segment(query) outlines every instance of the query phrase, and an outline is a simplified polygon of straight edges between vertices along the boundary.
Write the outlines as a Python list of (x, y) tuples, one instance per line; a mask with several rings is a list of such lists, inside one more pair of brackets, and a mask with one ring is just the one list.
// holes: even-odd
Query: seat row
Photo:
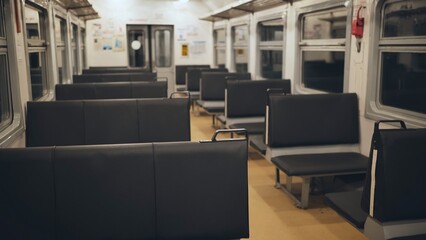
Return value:
[(0, 149), (0, 239), (197, 239), (236, 239), (249, 237), (248, 214), (247, 158), (247, 140), (220, 141), (214, 138), (211, 142), (178, 142), (49, 147)]

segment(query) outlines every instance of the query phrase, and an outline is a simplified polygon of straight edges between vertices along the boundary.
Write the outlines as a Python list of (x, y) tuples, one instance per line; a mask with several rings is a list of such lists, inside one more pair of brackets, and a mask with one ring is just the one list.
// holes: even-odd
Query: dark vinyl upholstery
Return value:
[(359, 143), (359, 128), (358, 105), (357, 94), (350, 94), (322, 94), (304, 95), (270, 96), (269, 103), (270, 110), (269, 123), (270, 129), (268, 139), (268, 145), (271, 147), (280, 147), (317, 145), (344, 144)]
[[(157, 196), (158, 225), (159, 239), (232, 239), (249, 236), (248, 225), (248, 210), (247, 198), (248, 194), (247, 183), (247, 142), (243, 141), (199, 144), (194, 143), (156, 144), (155, 149)], [(190, 219), (199, 219), (196, 222)]]
[(165, 239), (169, 240), (190, 239), (233, 239), (249, 237), (248, 212), (247, 145), (247, 140), (198, 143), (190, 142), (122, 144), (10, 149), (0, 149), (0, 239)]
[[(421, 219), (426, 219), (426, 192), (423, 191), (426, 180), (426, 147), (426, 129), (414, 129), (410, 130), (382, 130), (377, 133), (376, 138), (378, 149), (376, 169), (374, 206), (373, 217), (382, 222)], [(371, 168), (369, 170), (362, 200), (362, 206), (365, 211), (369, 211), (370, 205)]]
[(142, 145), (112, 145), (60, 148), (56, 149), (55, 158), (56, 211), (56, 234), (58, 239), (155, 239), (156, 231), (155, 217), (156, 213), (153, 151), (151, 143)]
[(139, 137), (139, 142), (159, 142), (182, 141), (190, 141), (190, 125), (189, 102), (187, 99), (170, 99), (156, 100), (154, 99), (148, 102), (138, 101)]
[(209, 68), (188, 68), (187, 71), (186, 85), (188, 91), (199, 91), (200, 89), (200, 82), (201, 74), (204, 72), (228, 72), (228, 69), (224, 68), (219, 68), (215, 69)]
[(337, 175), (349, 172), (362, 172), (367, 170), (368, 158), (359, 153), (353, 152), (339, 152), (337, 153), (306, 154), (279, 156), (272, 158), (272, 162), (289, 176), (301, 176), (314, 174), (318, 175), (327, 174), (333, 174)]
[(176, 65), (175, 68), (175, 83), (178, 85), (185, 85), (186, 81), (186, 76), (188, 67), (189, 68), (208, 68), (211, 66), (207, 65)]
[(54, 224), (55, 220), (54, 211), (54, 202), (55, 198), (54, 191), (52, 163), (52, 148), (36, 148), (24, 150), (10, 148), (12, 149), (1, 149), (0, 156), (0, 239), (55, 239), (54, 233)]
[(201, 100), (210, 101), (225, 100), (225, 90), (227, 81), (234, 80), (251, 80), (251, 73), (221, 73), (201, 72), (200, 97)]
[(157, 141), (190, 141), (190, 133), (189, 100), (182, 98), (176, 99), (132, 99), (110, 100), (86, 100), (43, 102), (28, 102), (26, 138), (27, 147), (42, 146), (52, 146), (121, 143), (152, 142)]
[(133, 100), (106, 100), (102, 101), (89, 101), (85, 102), (84, 110), (85, 122), (85, 134), (86, 144), (97, 144), (120, 143), (134, 143), (139, 142), (139, 135), (137, 130), (139, 129), (138, 115), (137, 108), (137, 101)]
[(145, 70), (138, 68), (119, 67), (91, 67), (88, 69), (83, 69), (82, 72), (84, 74), (92, 74), (119, 73), (128, 73), (143, 72), (147, 72), (147, 70)]
[(226, 116), (231, 118), (234, 117), (244, 117), (261, 116), (265, 116), (265, 112), (267, 99), (267, 90), (269, 89), (276, 88), (283, 89), (283, 92), (287, 93), (291, 93), (291, 87), (290, 80), (283, 79), (283, 80), (256, 80), (250, 81), (228, 81), (226, 86), (227, 94), (226, 101), (227, 107), (227, 111)]
[(81, 101), (63, 101), (59, 103), (47, 102), (27, 102), (26, 141), (26, 147), (62, 145), (72, 145), (85, 144), (84, 103)]
[(131, 73), (98, 73), (78, 75), (73, 75), (73, 83), (83, 83), (104, 82), (121, 82), (144, 81), (156, 81), (157, 75), (157, 73), (147, 72), (133, 72)]
[(167, 82), (106, 82), (104, 83), (87, 83), (65, 84), (60, 84), (55, 86), (56, 100), (72, 100), (95, 99), (109, 99), (132, 98), (162, 98), (167, 97)]

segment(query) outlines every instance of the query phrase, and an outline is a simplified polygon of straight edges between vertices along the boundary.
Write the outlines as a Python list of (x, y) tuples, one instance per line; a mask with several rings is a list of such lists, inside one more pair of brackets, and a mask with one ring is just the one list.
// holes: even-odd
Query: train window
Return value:
[(78, 74), (78, 62), (79, 64), (78, 57), (78, 50), (77, 46), (78, 36), (78, 26), (75, 24), (71, 24), (72, 28), (71, 41), (72, 54), (72, 59), (73, 73), (74, 75)]
[(82, 68), (85, 69), (87, 68), (87, 63), (85, 49), (85, 39), (86, 33), (85, 29), (81, 28), (80, 35), (80, 49), (82, 60)]
[(347, 80), (345, 71), (348, 57), (350, 51), (347, 48), (349, 47), (350, 35), (347, 26), (351, 18), (348, 14), (350, 14), (350, 8), (345, 7), (343, 2), (339, 1), (332, 6), (326, 5), (320, 5), (316, 8), (314, 7), (299, 16), (300, 36), (299, 46), (300, 50), (300, 68), (299, 73), (300, 79), (298, 88), (308, 91), (315, 91), (335, 93), (340, 93), (344, 92)]
[(234, 68), (236, 72), (248, 72), (248, 57), (249, 59), (248, 50), (249, 34), (248, 29), (248, 25), (242, 25), (238, 26), (234, 26), (232, 29), (233, 33), (233, 60)]
[(56, 49), (57, 69), (58, 79), (60, 83), (64, 83), (66, 82), (67, 74), (67, 58), (65, 44), (65, 39), (67, 35), (66, 21), (62, 18), (57, 16), (56, 18), (55, 16), (55, 31)]
[(10, 83), (10, 78), (8, 72), (7, 49), (5, 45), (0, 45), (0, 131), (9, 126), (12, 121), (12, 108), (11, 104)]
[(45, 38), (46, 34), (45, 28), (46, 24), (45, 18), (47, 15), (45, 11), (27, 4), (25, 7), (25, 24), (26, 28), (28, 49), (29, 69), (31, 83), (31, 87), (32, 99), (35, 100), (41, 99), (43, 97), (48, 95), (50, 89), (48, 77), (46, 69), (47, 69), (47, 63), (46, 52), (47, 50)]
[(282, 78), (283, 74), (282, 72), (283, 66), (283, 54), (284, 26), (284, 22), (282, 18), (260, 22), (259, 25), (258, 23), (260, 39), (258, 47), (260, 51), (260, 73), (261, 77), (268, 79), (273, 79)]
[(215, 29), (214, 32), (214, 38), (215, 58), (215, 64), (217, 67), (224, 68), (226, 64), (226, 30), (224, 29)]
[(380, 24), (374, 33), (378, 35), (373, 37), (377, 51), (373, 53), (373, 58), (379, 67), (370, 69), (369, 76), (376, 81), (369, 81), (368, 89), (370, 89), (367, 98), (368, 103), (366, 108), (367, 116), (377, 119), (390, 118), (399, 118), (416, 125), (425, 126), (426, 109), (426, 31), (424, 27), (426, 24), (426, 2), (422, 0), (411, 0), (407, 1), (397, 0), (381, 1), (376, 10), (377, 15), (376, 19)]
[(418, 1), (405, 1), (391, 2), (384, 5), (383, 10), (383, 19), (382, 36), (383, 38), (392, 37), (399, 37), (422, 36), (426, 36), (426, 28), (424, 27), (426, 22), (426, 3), (423, 1), (416, 0)]
[[(9, 42), (13, 42), (13, 37), (10, 38), (13, 34), (14, 25), (12, 19), (10, 1), (6, 0), (0, 0), (0, 145), (4, 145), (7, 143), (12, 141), (14, 137), (18, 136), (23, 130), (21, 118), (21, 111), (20, 94), (18, 85), (16, 49), (13, 44), (8, 44)], [(11, 80), (15, 78), (15, 82)]]
[(171, 34), (170, 30), (156, 30), (155, 33), (155, 51), (156, 55), (155, 57), (156, 67), (170, 67), (172, 63), (171, 52), (172, 52), (171, 45), (172, 47), (171, 38)]

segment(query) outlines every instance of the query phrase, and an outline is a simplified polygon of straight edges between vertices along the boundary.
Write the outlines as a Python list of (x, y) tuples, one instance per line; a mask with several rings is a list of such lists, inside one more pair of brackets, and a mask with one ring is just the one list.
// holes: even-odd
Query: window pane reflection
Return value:
[(145, 31), (141, 30), (128, 30), (127, 39), (128, 37), (129, 65), (131, 67), (144, 67), (146, 66), (145, 57)]
[(403, 53), (387, 52), (382, 54), (382, 73), (380, 91), (380, 100), (381, 104), (394, 107), (421, 113), (426, 113), (426, 53)]
[(36, 10), (29, 7), (25, 7), (25, 19), (27, 34), (27, 38), (30, 39), (35, 39), (44, 40), (43, 34), (41, 33), (42, 29), (42, 27), (41, 27), (43, 23), (42, 19), (42, 13)]
[(64, 83), (66, 79), (65, 78), (66, 74), (65, 70), (66, 62), (65, 48), (57, 48), (56, 52), (57, 56), (58, 75), (58, 78), (60, 83)]
[(7, 55), (5, 54), (1, 54), (0, 57), (0, 130), (5, 128), (7, 126), (12, 122), (12, 110), (11, 103), (10, 88), (10, 84), (8, 74), (8, 70)]
[(260, 23), (260, 40), (263, 41), (283, 41), (283, 20), (281, 19), (271, 21), (267, 21)]
[(224, 49), (217, 49), (216, 52), (216, 65), (221, 68), (224, 68), (226, 63), (226, 50)]
[(282, 60), (283, 56), (281, 50), (262, 50), (261, 53), (261, 75), (263, 78), (267, 78), (272, 79), (282, 78)]
[(155, 32), (155, 47), (156, 59), (155, 57), (156, 63), (156, 67), (170, 67), (171, 65), (171, 32), (168, 30), (159, 30)]
[(236, 49), (234, 52), (235, 60), (235, 64), (236, 72), (248, 72), (248, 53), (247, 49)]
[(384, 14), (383, 18), (384, 20), (383, 37), (391, 37), (414, 36), (426, 36), (426, 1), (422, 0), (412, 0), (410, 1), (402, 1), (386, 4), (384, 8)]
[(344, 72), (344, 60), (345, 54), (344, 52), (330, 51), (303, 51), (302, 58), (302, 81), (305, 87), (327, 92), (332, 92), (339, 93), (343, 92)]
[(226, 44), (226, 38), (225, 29), (219, 29), (214, 31), (215, 37), (215, 43), (218, 44)]
[(45, 53), (43, 52), (31, 52), (30, 54), (29, 52), (30, 74), (31, 82), (32, 94), (33, 100), (34, 100), (38, 99), (47, 94), (47, 81), (46, 76), (43, 65), (42, 63), (45, 62)]
[(234, 28), (234, 32), (233, 43), (236, 44), (248, 44), (248, 27), (247, 25), (243, 25), (241, 26), (237, 26)]
[(315, 14), (305, 16), (302, 21), (303, 26), (302, 37), (304, 40), (311, 39), (341, 39), (346, 37), (346, 30), (347, 10), (344, 8), (337, 9), (333, 9), (332, 11), (323, 12)]

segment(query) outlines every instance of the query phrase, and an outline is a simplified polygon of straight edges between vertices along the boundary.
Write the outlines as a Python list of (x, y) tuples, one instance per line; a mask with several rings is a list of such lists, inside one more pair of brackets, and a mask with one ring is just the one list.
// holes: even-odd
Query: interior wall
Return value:
[[(211, 64), (213, 59), (211, 45), (212, 47), (212, 25), (210, 22), (199, 20), (200, 17), (207, 15), (210, 10), (207, 6), (198, 1), (190, 1), (185, 3), (172, 1), (146, 1), (128, 0), (124, 1), (112, 0), (91, 0), (92, 4), (101, 17), (101, 19), (87, 21), (87, 41), (86, 39), (88, 66), (128, 66), (127, 51), (126, 24), (157, 25), (174, 25), (174, 60), (175, 64)], [(109, 50), (102, 49), (103, 45), (106, 41), (111, 41), (113, 48)], [(182, 56), (182, 45), (188, 45), (188, 56)]]

